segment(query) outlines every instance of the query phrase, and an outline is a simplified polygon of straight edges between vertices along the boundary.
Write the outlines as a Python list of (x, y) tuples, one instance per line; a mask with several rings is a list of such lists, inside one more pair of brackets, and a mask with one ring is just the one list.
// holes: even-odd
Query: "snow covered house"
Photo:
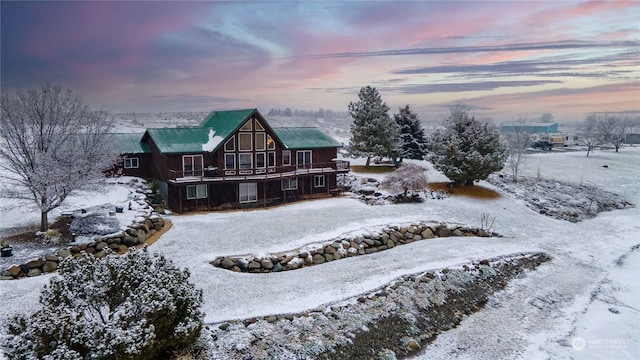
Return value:
[(137, 176), (157, 181), (162, 195), (171, 210), (180, 213), (193, 211), (266, 206), (315, 197), (325, 196), (338, 191), (337, 176), (349, 171), (350, 165), (348, 161), (337, 160), (337, 151), (342, 145), (316, 128), (300, 127), (272, 128), (257, 109), (213, 111), (196, 127), (150, 128), (142, 134), (118, 134), (118, 141), (123, 157), (121, 165), (123, 175)]

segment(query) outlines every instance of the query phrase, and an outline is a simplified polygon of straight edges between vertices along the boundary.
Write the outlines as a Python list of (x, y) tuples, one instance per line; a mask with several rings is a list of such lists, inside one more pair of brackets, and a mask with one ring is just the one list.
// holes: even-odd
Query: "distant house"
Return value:
[(211, 112), (198, 126), (178, 128), (149, 128), (142, 134), (116, 134), (122, 155), (122, 174), (156, 180), (169, 209), (179, 213), (192, 211), (263, 206), (328, 195), (338, 190), (337, 176), (349, 172), (350, 165), (348, 161), (337, 160), (337, 151), (342, 145), (317, 129), (300, 127), (272, 128), (257, 109)]

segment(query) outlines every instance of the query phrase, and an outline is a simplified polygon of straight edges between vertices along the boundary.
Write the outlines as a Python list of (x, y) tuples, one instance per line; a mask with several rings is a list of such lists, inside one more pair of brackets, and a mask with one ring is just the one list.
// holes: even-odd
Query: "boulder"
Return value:
[(21, 269), (19, 266), (13, 265), (15, 266), (12, 266), (7, 270), (10, 275), (14, 277), (18, 275), (20, 273)]
[(225, 269), (229, 269), (235, 266), (235, 262), (231, 259), (230, 258), (226, 258), (220, 263), (221, 267)]
[(96, 251), (101, 251), (105, 248), (109, 246), (108, 245), (106, 242), (98, 242), (95, 247)]
[(65, 258), (69, 256), (71, 256), (71, 251), (67, 249), (60, 249), (62, 250), (58, 250), (57, 255), (61, 258)]
[(272, 269), (274, 266), (271, 260), (269, 259), (262, 259), (260, 262), (262, 268), (267, 269)]
[(324, 256), (319, 254), (315, 254), (313, 257), (313, 263), (316, 264), (321, 264), (325, 262), (326, 260)]
[(146, 232), (142, 229), (138, 229), (137, 234), (137, 236), (139, 243), (143, 243), (146, 241), (147, 237), (147, 232)]
[(45, 273), (49, 273), (57, 270), (58, 268), (58, 263), (53, 261), (47, 261), (43, 266), (43, 270)]
[(421, 235), (423, 239), (429, 239), (434, 238), (434, 235), (431, 229), (427, 228), (423, 231), (422, 231)]
[(33, 269), (42, 267), (46, 262), (46, 260), (42, 259), (36, 259), (38, 260), (33, 260), (26, 263), (26, 265), (29, 269)]
[(40, 269), (34, 268), (30, 270), (29, 271), (27, 274), (28, 277), (32, 277), (41, 275), (42, 271)]

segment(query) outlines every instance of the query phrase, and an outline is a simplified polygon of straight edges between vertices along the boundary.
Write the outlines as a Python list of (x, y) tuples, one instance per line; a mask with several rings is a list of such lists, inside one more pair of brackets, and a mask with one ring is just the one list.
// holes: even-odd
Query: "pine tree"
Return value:
[(451, 109), (451, 114), (443, 123), (445, 128), (437, 130), (431, 137), (431, 153), (430, 160), (436, 169), (440, 171), (451, 180), (457, 184), (472, 185), (474, 181), (486, 179), (491, 173), (501, 170), (508, 156), (506, 148), (501, 142), (498, 132), (492, 129), (485, 123), (481, 123), (473, 118), (468, 116), (466, 107), (457, 106)]
[(399, 113), (394, 115), (394, 119), (400, 128), (400, 137), (402, 145), (401, 156), (411, 159), (422, 160), (427, 153), (427, 141), (419, 119), (418, 118), (416, 113), (412, 111), (409, 105), (404, 106), (406, 107), (399, 109)]
[(399, 155), (401, 145), (399, 134), (400, 134), (398, 125), (391, 119), (388, 113), (390, 108), (383, 102), (381, 97), (375, 87), (367, 86), (360, 89), (358, 102), (350, 102), (348, 108), (353, 121), (351, 128), (352, 135), (349, 146), (349, 151), (352, 156), (365, 156), (367, 159), (365, 167), (369, 165), (372, 156), (387, 157), (392, 159)]
[(145, 250), (130, 252), (121, 256), (111, 254), (101, 260), (87, 254), (77, 259), (69, 257), (60, 263), (59, 276), (51, 278), (50, 282), (42, 291), (40, 298), (41, 308), (29, 316), (19, 315), (6, 322), (6, 335), (0, 341), (6, 356), (12, 359), (105, 359), (142, 360), (162, 358), (171, 351), (187, 348), (199, 338), (204, 315), (200, 310), (203, 299), (201, 290), (197, 290), (188, 280), (190, 272), (178, 268), (164, 256), (152, 255)]

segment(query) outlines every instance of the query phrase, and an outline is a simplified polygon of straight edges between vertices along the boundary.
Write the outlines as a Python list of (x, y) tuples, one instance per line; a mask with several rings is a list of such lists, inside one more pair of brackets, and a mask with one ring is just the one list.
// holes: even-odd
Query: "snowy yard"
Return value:
[[(179, 266), (190, 268), (193, 283), (204, 290), (206, 323), (215, 324), (229, 320), (303, 311), (340, 302), (377, 288), (400, 276), (462, 264), (481, 259), (540, 250), (551, 256), (552, 260), (510, 282), (505, 289), (492, 296), (485, 308), (465, 318), (459, 326), (438, 336), (414, 359), (543, 358), (634, 358), (640, 354), (640, 286), (636, 278), (640, 268), (640, 207), (601, 213), (595, 218), (575, 223), (544, 216), (526, 206), (525, 202), (483, 181), (481, 185), (501, 192), (503, 196), (497, 199), (483, 200), (454, 196), (440, 200), (429, 200), (421, 204), (385, 205), (370, 206), (352, 198), (337, 198), (297, 203), (270, 209), (175, 216), (169, 216), (174, 226), (149, 249), (166, 255)], [(261, 254), (289, 250), (349, 233), (365, 232), (385, 225), (427, 221), (457, 223), (478, 227), (484, 212), (497, 219), (492, 229), (505, 237), (499, 238), (442, 238), (403, 245), (386, 251), (286, 272), (267, 274), (236, 273), (214, 267), (208, 263), (222, 255)], [(578, 184), (586, 183), (617, 194), (633, 204), (640, 205), (640, 148), (623, 148), (620, 153), (597, 151), (587, 158), (583, 152), (534, 154), (522, 169), (522, 175)], [(40, 289), (53, 274), (28, 279), (0, 282), (2, 301), (0, 318), (36, 309)], [(29, 219), (2, 213), (2, 227), (23, 226)], [(428, 163), (430, 181), (445, 181)], [(126, 199), (127, 193), (118, 189), (119, 198)], [(569, 199), (582, 195), (567, 193)], [(107, 194), (103, 202), (112, 201)]]

